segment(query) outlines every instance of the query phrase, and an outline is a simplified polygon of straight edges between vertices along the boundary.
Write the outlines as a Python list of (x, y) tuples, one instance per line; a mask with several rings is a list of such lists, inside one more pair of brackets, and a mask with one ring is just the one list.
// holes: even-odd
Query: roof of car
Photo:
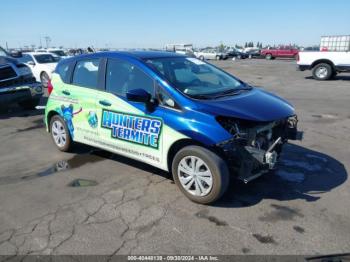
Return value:
[(22, 54), (36, 55), (52, 55), (50, 53), (46, 52), (26, 52)]
[(126, 52), (129, 53), (129, 54), (142, 59), (154, 58), (171, 57), (184, 57), (184, 55), (177, 53), (173, 52), (161, 51), (132, 51), (130, 52)]
[(103, 52), (98, 52), (79, 55), (64, 59), (59, 62), (59, 64), (65, 64), (74, 61), (86, 58), (86, 59), (95, 58), (117, 58), (126, 57), (135, 58), (141, 60), (148, 59), (161, 58), (182, 57), (187, 57), (184, 55), (172, 52), (160, 51), (105, 51)]

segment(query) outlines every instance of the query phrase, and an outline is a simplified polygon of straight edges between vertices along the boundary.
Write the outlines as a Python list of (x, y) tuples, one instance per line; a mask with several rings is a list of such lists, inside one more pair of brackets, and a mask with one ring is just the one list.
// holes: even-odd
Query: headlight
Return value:
[(243, 129), (240, 124), (238, 119), (231, 118), (229, 117), (220, 116), (216, 117), (216, 119), (221, 126), (227, 131), (235, 137), (233, 138), (239, 138), (246, 139), (248, 136), (248, 132), (247, 134), (246, 129)]
[(25, 75), (32, 74), (32, 72), (30, 68), (26, 66), (21, 66), (23, 67), (18, 67), (17, 69), (19, 74), (21, 75)]
[(298, 123), (298, 120), (297, 115), (296, 115), (289, 117), (287, 120), (287, 124), (289, 128), (296, 128)]

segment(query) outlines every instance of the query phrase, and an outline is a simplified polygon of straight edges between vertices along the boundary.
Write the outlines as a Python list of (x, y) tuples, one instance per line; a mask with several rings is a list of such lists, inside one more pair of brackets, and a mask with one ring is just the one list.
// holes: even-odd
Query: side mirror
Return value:
[(140, 102), (147, 103), (149, 102), (151, 98), (151, 94), (150, 94), (146, 91), (143, 89), (135, 89), (128, 91), (126, 94), (126, 96), (129, 101)]
[(35, 63), (32, 61), (28, 61), (27, 64), (31, 66), (35, 66)]

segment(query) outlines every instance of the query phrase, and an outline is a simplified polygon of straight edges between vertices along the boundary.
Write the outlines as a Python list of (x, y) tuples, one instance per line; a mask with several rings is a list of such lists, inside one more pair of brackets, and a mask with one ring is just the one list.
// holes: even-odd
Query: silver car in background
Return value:
[(228, 58), (228, 54), (223, 52), (220, 52), (214, 49), (205, 49), (198, 51), (194, 52), (194, 54), (198, 59), (205, 60), (223, 60)]

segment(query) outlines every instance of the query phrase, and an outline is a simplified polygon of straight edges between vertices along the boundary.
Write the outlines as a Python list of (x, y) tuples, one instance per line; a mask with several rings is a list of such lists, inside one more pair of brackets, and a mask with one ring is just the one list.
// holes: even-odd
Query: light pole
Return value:
[(49, 45), (51, 41), (51, 38), (48, 36), (43, 37), (45, 38), (46, 44), (46, 48), (49, 48)]

